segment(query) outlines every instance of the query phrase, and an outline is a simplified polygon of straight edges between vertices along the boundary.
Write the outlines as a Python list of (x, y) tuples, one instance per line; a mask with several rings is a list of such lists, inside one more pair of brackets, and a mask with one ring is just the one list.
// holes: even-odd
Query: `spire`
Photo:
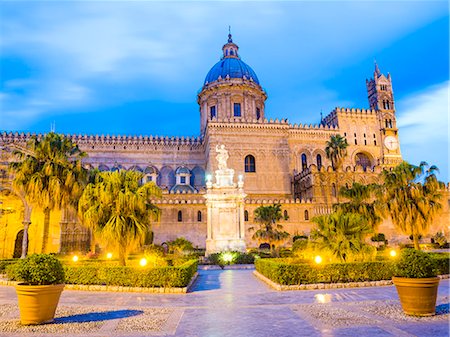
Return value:
[(234, 41), (232, 41), (231, 26), (229, 26), (228, 42), (228, 43), (232, 43)]
[(378, 78), (381, 74), (381, 73), (378, 66), (376, 59), (374, 60), (375, 68), (374, 75), (375, 73)]

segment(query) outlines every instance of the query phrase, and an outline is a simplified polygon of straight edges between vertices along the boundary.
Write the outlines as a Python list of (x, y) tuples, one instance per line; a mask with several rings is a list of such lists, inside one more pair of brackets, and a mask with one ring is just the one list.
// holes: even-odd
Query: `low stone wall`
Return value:
[[(348, 288), (367, 287), (384, 286), (388, 286), (393, 285), (392, 280), (371, 281), (359, 282), (337, 283), (327, 283), (311, 284), (289, 285), (281, 285), (274, 282), (257, 271), (255, 270), (253, 273), (256, 277), (267, 284), (272, 288), (279, 291), (298, 290), (310, 290), (327, 289)], [(440, 275), (439, 278), (442, 279), (448, 279), (450, 275)]]

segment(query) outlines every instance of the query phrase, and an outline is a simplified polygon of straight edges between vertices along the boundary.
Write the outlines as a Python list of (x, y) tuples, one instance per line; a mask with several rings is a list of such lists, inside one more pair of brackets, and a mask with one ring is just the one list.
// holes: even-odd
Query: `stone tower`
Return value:
[(368, 93), (368, 97), (370, 108), (376, 111), (380, 129), (382, 143), (381, 152), (381, 160), (380, 164), (384, 167), (391, 167), (396, 165), (402, 161), (398, 136), (398, 130), (396, 122), (395, 104), (392, 86), (392, 80), (390, 74), (386, 76), (382, 74), (376, 62), (373, 78), (369, 80), (366, 80), (366, 84)]
[(200, 109), (201, 134), (204, 135), (206, 127), (209, 121), (223, 122), (264, 120), (265, 101), (268, 97), (262, 88), (256, 75), (252, 68), (242, 61), (239, 54), (239, 47), (233, 42), (231, 33), (229, 34), (227, 43), (222, 47), (223, 55), (220, 61), (214, 65), (208, 73), (201, 91), (198, 95), (198, 102)]

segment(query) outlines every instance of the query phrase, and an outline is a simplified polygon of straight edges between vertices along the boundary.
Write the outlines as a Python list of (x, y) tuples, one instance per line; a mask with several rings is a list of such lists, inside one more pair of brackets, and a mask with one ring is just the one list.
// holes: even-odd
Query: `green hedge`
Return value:
[(152, 268), (126, 267), (117, 266), (65, 265), (66, 284), (103, 285), (137, 287), (186, 287), (196, 272), (197, 270), (197, 260), (191, 260), (178, 266), (172, 266)]
[(0, 274), (5, 274), (6, 272), (6, 268), (10, 265), (17, 263), (20, 260), (18, 259), (7, 259), (3, 260), (0, 260)]
[[(345, 263), (336, 263), (319, 265), (315, 265), (291, 259), (259, 259), (254, 262), (256, 270), (271, 280), (282, 285), (292, 285), (322, 283), (333, 283), (356, 282), (369, 281), (390, 280), (394, 273), (394, 261), (388, 261), (359, 262)], [(448, 256), (434, 256), (439, 275), (449, 274), (449, 264), (450, 260)]]

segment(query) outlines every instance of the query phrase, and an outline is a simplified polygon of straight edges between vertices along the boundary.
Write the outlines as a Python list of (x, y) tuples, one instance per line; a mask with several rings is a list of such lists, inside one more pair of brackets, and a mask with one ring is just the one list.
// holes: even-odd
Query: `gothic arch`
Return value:
[(374, 162), (373, 156), (369, 153), (365, 151), (357, 151), (354, 155), (353, 159), (353, 163), (357, 166), (358, 166), (362, 167), (363, 171), (371, 170), (374, 165), (375, 160)]

